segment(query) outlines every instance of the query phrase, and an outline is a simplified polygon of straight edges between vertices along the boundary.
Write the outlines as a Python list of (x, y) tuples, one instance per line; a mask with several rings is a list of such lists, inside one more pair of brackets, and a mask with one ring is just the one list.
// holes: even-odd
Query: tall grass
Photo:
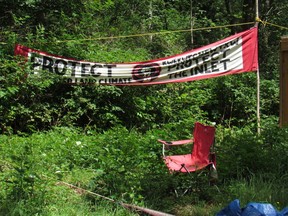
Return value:
[[(245, 207), (249, 202), (265, 203), (269, 203), (273, 205), (277, 210), (281, 210), (288, 205), (288, 199), (287, 195), (288, 193), (287, 176), (283, 176), (281, 179), (267, 177), (266, 174), (261, 174), (257, 175), (253, 175), (248, 179), (243, 178), (231, 180), (217, 186), (208, 188), (204, 193), (212, 193), (212, 197), (214, 195), (210, 200), (203, 201), (199, 200), (195, 203), (192, 197), (196, 197), (197, 195), (191, 193), (189, 199), (185, 198), (178, 199), (178, 205), (174, 206), (174, 211), (176, 215), (187, 216), (209, 216), (214, 215), (227, 205), (232, 201), (236, 199), (240, 200), (241, 207)], [(179, 205), (181, 199), (184, 200), (186, 204)], [(214, 188), (217, 187), (217, 190)]]
[(227, 185), (222, 186), (227, 189), (226, 192), (230, 201), (231, 200), (238, 198), (242, 204), (246, 204), (250, 202), (257, 202), (270, 203), (274, 205), (279, 210), (287, 206), (288, 202), (288, 176), (283, 176), (279, 178), (275, 178), (274, 176), (268, 176), (268, 178), (266, 174), (260, 174), (256, 175), (252, 175), (249, 179), (245, 179), (233, 180)]

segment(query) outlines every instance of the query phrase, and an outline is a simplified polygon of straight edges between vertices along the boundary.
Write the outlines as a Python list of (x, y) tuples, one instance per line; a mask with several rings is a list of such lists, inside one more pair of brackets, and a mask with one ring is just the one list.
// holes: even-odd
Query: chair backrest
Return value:
[(210, 150), (211, 146), (214, 142), (215, 134), (215, 128), (211, 126), (206, 126), (196, 121), (193, 134), (194, 139), (194, 143), (192, 151), (192, 160), (196, 162), (197, 163), (204, 164), (208, 164), (209, 162)]

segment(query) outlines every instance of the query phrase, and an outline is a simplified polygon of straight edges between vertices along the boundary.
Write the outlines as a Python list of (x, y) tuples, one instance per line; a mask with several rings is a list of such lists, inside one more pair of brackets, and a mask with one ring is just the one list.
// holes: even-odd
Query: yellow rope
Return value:
[(261, 22), (264, 26), (269, 25), (283, 29), (284, 29), (288, 30), (288, 27), (282, 26), (276, 24), (270, 23), (266, 21), (262, 21), (261, 19)]
[[(148, 33), (137, 34), (127, 35), (110, 36), (104, 37), (91, 38), (81, 39), (61, 40), (46, 42), (36, 42), (33, 44), (40, 44), (57, 43), (76, 42), (80, 42), (98, 40), (118, 39), (123, 38), (127, 38), (138, 37), (155, 35), (159, 35), (171, 33), (189, 32), (193, 29), (184, 29), (185, 30), (177, 30), (167, 31)], [(244, 23), (232, 24), (218, 26), (206, 27), (195, 28), (193, 31), (198, 31), (214, 29), (221, 28), (225, 28), (237, 26), (248, 25), (256, 23), (254, 22), (248, 22)], [(288, 27), (283, 26), (275, 24), (265, 21), (262, 20), (258, 17), (256, 17), (255, 21), (258, 22), (262, 23), (264, 26), (268, 25), (273, 26), (279, 28), (288, 30)], [(5, 42), (0, 42), (0, 44), (8, 44)]]
[[(82, 41), (80, 42), (85, 41), (101, 40), (116, 39), (125, 38), (138, 37), (156, 35), (172, 33), (189, 32), (193, 29), (185, 29), (183, 30), (177, 30), (167, 31), (148, 33), (137, 34), (127, 35), (112, 36), (93, 38), (80, 39), (62, 40), (47, 42), (35, 42), (38, 43), (44, 44), (53, 43), (60, 43)], [(254, 22), (248, 22), (244, 23), (232, 24), (218, 26), (206, 27), (195, 28), (193, 31), (197, 31), (214, 29), (221, 28), (225, 28), (237, 26), (248, 25), (256, 23)], [(8, 44), (5, 42), (0, 42), (0, 44)]]
[(262, 23), (264, 26), (269, 25), (279, 28), (288, 30), (288, 27), (283, 26), (275, 24), (265, 21), (262, 20), (258, 17), (256, 17), (255, 21), (258, 22)]
[[(68, 40), (56, 41), (56, 43), (68, 42), (75, 41), (84, 41), (101, 40), (114, 39), (125, 38), (138, 37), (155, 35), (172, 33), (189, 32), (192, 30), (190, 29), (185, 29), (183, 30), (177, 30), (158, 32), (151, 33), (147, 33), (128, 35), (112, 36), (93, 38), (82, 39), (72, 40)], [(248, 23), (233, 24), (218, 26), (209, 27), (205, 27), (197, 28), (193, 29), (193, 31), (207, 30), (219, 28), (225, 28), (229, 27), (245, 25), (254, 24), (254, 22), (246, 22)], [(46, 43), (54, 43), (52, 42), (43, 42)]]

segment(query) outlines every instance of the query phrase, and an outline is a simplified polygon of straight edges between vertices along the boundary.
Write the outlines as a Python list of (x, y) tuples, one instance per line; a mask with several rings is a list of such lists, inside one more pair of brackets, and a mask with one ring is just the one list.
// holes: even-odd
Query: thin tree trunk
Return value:
[(193, 48), (194, 42), (194, 38), (193, 31), (194, 25), (193, 10), (193, 0), (190, 0), (190, 20), (191, 34), (191, 48)]
[[(153, 3), (152, 1), (154, 0), (150, 0), (149, 5), (149, 25), (148, 27), (150, 33), (152, 30), (153, 13)], [(150, 35), (150, 42), (154, 41), (153, 40), (153, 35)]]

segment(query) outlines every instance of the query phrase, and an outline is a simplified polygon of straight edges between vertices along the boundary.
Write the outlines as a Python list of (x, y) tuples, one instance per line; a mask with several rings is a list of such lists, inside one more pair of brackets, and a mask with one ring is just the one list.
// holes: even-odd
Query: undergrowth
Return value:
[[(270, 127), (269, 132), (277, 131), (277, 137), (270, 136), (268, 129), (263, 131), (261, 135), (254, 135), (250, 130), (223, 130), (219, 128), (217, 132), (217, 143), (218, 183), (209, 186), (208, 177), (208, 172), (204, 171), (189, 176), (180, 174), (174, 176), (168, 172), (161, 158), (161, 146), (155, 141), (167, 135), (167, 130), (155, 130), (142, 134), (133, 130), (129, 131), (123, 127), (117, 127), (108, 131), (101, 133), (80, 130), (73, 128), (55, 128), (48, 132), (35, 133), (29, 136), (4, 135), (0, 136), (0, 147), (1, 151), (0, 162), (0, 212), (5, 215), (133, 215), (138, 214), (122, 207), (119, 203), (127, 203), (149, 208), (156, 210), (178, 215), (212, 215), (219, 211), (231, 201), (237, 198), (244, 205), (251, 201), (271, 203), (280, 210), (288, 204), (287, 192), (288, 180), (287, 170), (283, 165), (287, 159), (287, 130)], [(64, 186), (61, 182), (69, 183), (85, 190), (79, 190)], [(97, 194), (112, 200), (101, 199)], [(180, 134), (176, 134), (174, 138), (182, 138)]]

